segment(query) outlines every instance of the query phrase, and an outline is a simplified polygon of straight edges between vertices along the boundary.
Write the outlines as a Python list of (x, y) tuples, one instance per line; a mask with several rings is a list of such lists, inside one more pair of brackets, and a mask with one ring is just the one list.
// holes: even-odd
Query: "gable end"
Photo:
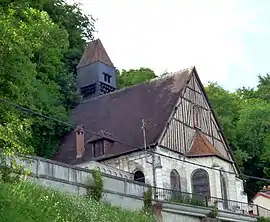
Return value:
[(221, 129), (220, 125), (213, 110), (204, 88), (194, 67), (190, 76), (174, 110), (169, 120), (165, 131), (159, 141), (159, 145), (183, 154), (186, 155), (190, 150), (197, 131), (199, 131), (218, 152), (226, 159), (235, 164), (235, 172), (241, 173), (236, 164), (236, 162)]

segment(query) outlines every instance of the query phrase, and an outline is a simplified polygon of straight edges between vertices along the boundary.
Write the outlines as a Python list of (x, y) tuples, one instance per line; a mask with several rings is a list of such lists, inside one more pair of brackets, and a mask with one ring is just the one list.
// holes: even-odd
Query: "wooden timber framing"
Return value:
[[(199, 78), (195, 68), (194, 68), (190, 76), (175, 108), (167, 125), (166, 129), (163, 134), (159, 143), (161, 146), (166, 147), (177, 152), (185, 154), (189, 151), (192, 145), (194, 137), (197, 131), (200, 131), (219, 152), (226, 158), (232, 161), (236, 164), (231, 151), (223, 135), (219, 124), (213, 111), (202, 84)], [(195, 127), (194, 122), (194, 106), (197, 106), (198, 114), (199, 118), (197, 127)], [(236, 172), (240, 172), (238, 167), (235, 164), (234, 168)]]

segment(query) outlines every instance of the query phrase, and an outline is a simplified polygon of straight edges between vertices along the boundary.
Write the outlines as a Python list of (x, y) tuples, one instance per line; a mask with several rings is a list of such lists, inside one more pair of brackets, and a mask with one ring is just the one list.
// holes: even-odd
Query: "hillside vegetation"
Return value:
[(0, 221), (7, 222), (83, 222), (122, 222), (126, 221), (131, 222), (152, 222), (154, 221), (152, 217), (138, 212), (132, 212), (124, 210), (120, 208), (114, 207), (109, 204), (94, 201), (94, 200), (84, 198), (52, 190), (26, 182), (22, 182), (14, 184), (0, 182)]

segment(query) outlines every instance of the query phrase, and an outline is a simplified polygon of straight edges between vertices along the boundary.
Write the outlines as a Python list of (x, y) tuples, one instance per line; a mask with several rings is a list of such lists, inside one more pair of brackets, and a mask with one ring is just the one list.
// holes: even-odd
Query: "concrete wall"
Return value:
[[(203, 221), (202, 218), (206, 218), (206, 214), (207, 215), (212, 211), (208, 208), (200, 207), (194, 207), (182, 204), (181, 205), (177, 205), (168, 203), (164, 203), (162, 207), (162, 217), (163, 221), (170, 222), (182, 221), (189, 222), (198, 222)], [(238, 222), (257, 221), (256, 217), (252, 217), (245, 215), (234, 214), (232, 213), (219, 211), (217, 216), (216, 221), (221, 222), (229, 221)]]
[[(17, 163), (24, 165), (26, 170), (30, 170), (32, 176), (27, 179), (34, 181), (36, 183), (66, 192), (69, 192), (80, 195), (85, 195), (88, 184), (92, 177), (92, 170), (73, 166), (37, 157), (28, 157), (21, 160), (17, 159)], [(149, 188), (145, 185), (122, 177), (117, 177), (103, 172), (102, 174), (104, 183), (104, 195), (103, 200), (110, 202), (115, 205), (131, 210), (138, 210), (142, 208), (143, 204), (143, 192)], [(205, 217), (210, 211), (210, 209), (201, 207), (185, 205), (183, 204), (179, 205), (167, 203), (163, 203), (162, 213), (163, 222), (179, 221), (194, 222), (200, 221), (202, 217)], [(256, 218), (245, 215), (240, 215), (235, 213), (219, 212), (219, 216), (223, 218), (222, 221), (239, 221), (234, 218), (240, 218), (242, 222), (249, 221), (256, 221)], [(88, 167), (99, 167), (107, 172), (113, 168), (94, 162), (92, 166), (88, 165)], [(117, 173), (127, 173), (121, 170)]]

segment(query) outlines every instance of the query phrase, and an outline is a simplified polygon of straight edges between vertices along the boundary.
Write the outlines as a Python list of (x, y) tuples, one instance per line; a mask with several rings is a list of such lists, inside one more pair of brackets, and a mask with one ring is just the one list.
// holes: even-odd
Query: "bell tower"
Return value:
[(88, 44), (80, 61), (77, 67), (77, 88), (84, 100), (114, 91), (116, 88), (116, 70), (114, 66), (100, 40), (101, 39), (96, 39)]

